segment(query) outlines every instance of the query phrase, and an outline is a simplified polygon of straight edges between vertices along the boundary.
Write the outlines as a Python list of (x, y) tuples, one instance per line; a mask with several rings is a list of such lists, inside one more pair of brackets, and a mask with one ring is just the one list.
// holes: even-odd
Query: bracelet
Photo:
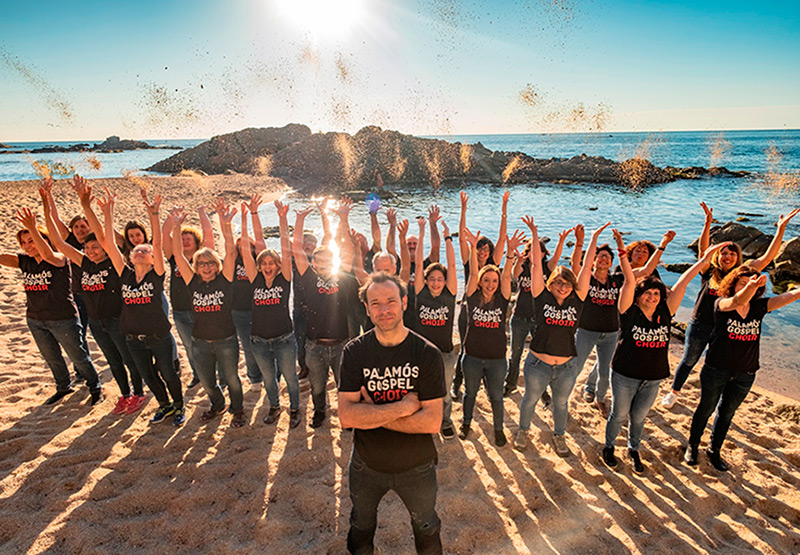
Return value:
[(501, 219), (506, 219), (507, 217), (507, 215), (506, 214), (502, 214), (501, 217)]
[(618, 249), (618, 254), (620, 258), (624, 258), (629, 255), (628, 254), (626, 250), (624, 249)]
[(452, 236), (450, 235), (448, 235), (444, 237), (444, 240), (447, 241), (449, 240), (452, 241)]

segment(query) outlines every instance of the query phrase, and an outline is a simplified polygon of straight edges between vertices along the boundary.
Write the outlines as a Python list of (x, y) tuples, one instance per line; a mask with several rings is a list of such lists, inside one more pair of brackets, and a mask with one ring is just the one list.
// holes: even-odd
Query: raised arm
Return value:
[(198, 216), (201, 227), (202, 239), (202, 246), (214, 250), (216, 249), (215, 244), (214, 231), (212, 223), (207, 214), (205, 206), (202, 205), (198, 207)]
[[(284, 278), (290, 282), (292, 278), (292, 267), (291, 262), (292, 258), (292, 243), (288, 226), (288, 212), (289, 208), (288, 204), (284, 204), (277, 200), (274, 203), (276, 208), (279, 220), (280, 241), (281, 249), (281, 270)], [(259, 220), (257, 212), (254, 216), (254, 222)]]
[(784, 293), (768, 299), (767, 306), (767, 310), (771, 312), (798, 300), (800, 297), (800, 286), (796, 285), (793, 289)]
[[(755, 275), (750, 277), (745, 287), (738, 291), (731, 297), (726, 297), (719, 299), (718, 304), (719, 310), (726, 312), (732, 311), (748, 304), (752, 299), (759, 288), (765, 286), (767, 282), (767, 275)], [(768, 311), (769, 309), (769, 300), (768, 302)]]
[(510, 195), (510, 191), (505, 191), (503, 195), (501, 213), (501, 220), (498, 238), (493, 255), (494, 262), (498, 267), (502, 263), (505, 247), (505, 243), (507, 236), (507, 206)]
[(460, 199), (461, 207), (458, 231), (458, 236), (462, 263), (465, 264), (470, 260), (469, 243), (465, 238), (464, 231), (466, 228), (466, 218), (468, 201), (469, 197), (465, 191), (460, 191)]
[(347, 244), (350, 240), (350, 233), (349, 214), (353, 206), (353, 202), (348, 196), (343, 196), (340, 200), (337, 207), (334, 211), (337, 215), (339, 219), (336, 234), (336, 242), (341, 247), (347, 248)]
[(642, 278), (651, 275), (655, 270), (666, 247), (674, 238), (676, 234), (673, 230), (668, 230), (663, 236), (659, 245), (654, 253), (650, 257), (646, 265), (642, 268), (634, 269), (634, 273), (637, 278)]
[(378, 252), (382, 250), (382, 235), (378, 218), (378, 211), (380, 207), (378, 205), (378, 209), (369, 211), (372, 242), (372, 249), (374, 252)]
[(589, 246), (585, 255), (583, 264), (577, 278), (577, 286), (575, 292), (581, 300), (584, 300), (589, 290), (593, 264), (596, 252), (597, 244), (600, 235), (610, 224), (610, 222), (598, 228), (592, 233)]
[[(182, 240), (180, 228), (177, 229), (175, 238), (173, 238), (173, 230), (174, 226), (173, 213), (174, 210), (171, 210), (165, 219), (162, 226), (162, 240), (164, 256), (169, 260), (177, 250), (173, 249), (176, 244), (178, 249), (182, 252)], [(180, 207), (182, 212), (184, 207)]]
[(505, 299), (510, 299), (512, 293), (511, 288), (511, 281), (512, 267), (515, 261), (520, 258), (518, 250), (519, 246), (523, 244), (526, 240), (524, 233), (520, 230), (516, 230), (512, 237), (506, 239), (507, 249), (506, 262), (504, 264), (500, 278), (500, 291)]
[(409, 227), (409, 223), (407, 219), (405, 219), (398, 223), (398, 240), (400, 247), (400, 266), (398, 274), (400, 278), (403, 282), (408, 283), (410, 276), (410, 253), (406, 238)]
[(52, 218), (51, 206), (53, 202), (52, 193), (48, 190), (40, 188), (39, 191), (42, 198), (46, 227), (51, 241), (56, 250), (65, 255), (70, 261), (79, 266), (82, 264), (84, 255), (79, 251), (64, 241), (58, 232)]
[(23, 207), (16, 211), (16, 219), (30, 234), (41, 258), (54, 266), (63, 267), (67, 262), (66, 257), (62, 254), (54, 251), (41, 235), (36, 222), (36, 216), (30, 209)]
[[(562, 255), (564, 246), (567, 238), (574, 228), (570, 228), (559, 233), (559, 238), (555, 249), (551, 257), (548, 261), (548, 269), (552, 272), (558, 265)], [(577, 274), (573, 266), (573, 272)], [(573, 263), (574, 261), (574, 251), (573, 253)]]
[(254, 282), (258, 272), (253, 254), (247, 225), (248, 207), (247, 203), (242, 202), (240, 207), (242, 220), (241, 229), (240, 248), (243, 265), (249, 281)]
[(702, 268), (709, 264), (714, 253), (722, 248), (731, 244), (730, 242), (725, 242), (709, 247), (704, 253), (703, 257), (699, 260), (682, 274), (667, 295), (667, 303), (671, 314), (674, 315), (680, 305), (685, 293), (688, 283), (700, 272)]
[(426, 224), (424, 216), (417, 219), (419, 229), (418, 234), (418, 241), (417, 248), (415, 252), (415, 274), (414, 285), (415, 293), (419, 294), (424, 287), (424, 261), (423, 257), (424, 243), (424, 239)]
[[(74, 179), (69, 181), (70, 184), (78, 196), (88, 224), (91, 230), (95, 235), (101, 245), (105, 247), (105, 233), (102, 225), (92, 207), (92, 188), (82, 176), (75, 174)], [(50, 195), (52, 205), (53, 204), (52, 195)], [(111, 236), (116, 240), (116, 235)]]
[(364, 269), (363, 260), (362, 256), (353, 255), (355, 252), (360, 250), (360, 244), (359, 233), (353, 228), (351, 228), (349, 236), (349, 243), (352, 262), (350, 265), (350, 269), (360, 285), (364, 285), (367, 281), (369, 276)]
[(437, 222), (441, 219), (439, 207), (435, 204), (434, 204), (429, 207), (429, 214), (428, 218), (430, 227), (431, 234), (430, 238), (431, 246), (428, 258), (431, 262), (439, 262), (440, 258), (441, 238), (439, 232)]
[(220, 225), (224, 241), (225, 254), (223, 260), (223, 266), (222, 273), (226, 280), (233, 281), (235, 268), (235, 264), (237, 252), (232, 229), (232, 221), (237, 212), (236, 208), (227, 204), (224, 199), (219, 197), (214, 205), (220, 220)]
[(389, 224), (389, 228), (387, 233), (386, 246), (386, 252), (392, 254), (397, 259), (399, 258), (397, 251), (395, 237), (396, 239), (397, 221), (397, 211), (393, 208), (389, 208), (386, 212), (387, 220)]
[(708, 247), (710, 243), (710, 231), (713, 221), (713, 209), (709, 207), (705, 202), (701, 202), (700, 205), (704, 212), (705, 217), (704, 220), (704, 226), (698, 241), (698, 259), (702, 257), (702, 255)]
[(624, 282), (620, 290), (617, 306), (620, 313), (625, 313), (629, 309), (633, 302), (636, 284), (636, 279), (629, 261), (628, 256), (621, 233), (616, 229), (612, 229), (612, 231), (617, 247), (621, 267), (624, 277)]
[[(249, 210), (253, 228), (254, 244), (256, 253), (263, 251), (266, 247), (262, 226), (258, 212), (259, 208), (262, 203), (262, 196), (255, 193), (251, 195), (251, 201), (248, 207), (244, 202), (243, 205)], [(242, 219), (246, 219), (245, 211), (243, 208), (242, 215)], [(244, 220), (242, 226), (244, 230)]]
[[(62, 238), (65, 239), (69, 236), (70, 230), (63, 222), (59, 216), (57, 206), (53, 202), (53, 208), (52, 217), (58, 231)], [(51, 193), (52, 193), (53, 181), (51, 177), (47, 177), (40, 183), (40, 188), (44, 189)]]
[[(114, 231), (113, 222), (113, 212), (116, 198), (106, 186), (106, 195), (105, 199), (98, 199), (98, 204), (104, 216), (105, 232), (107, 237), (113, 236)], [(121, 275), (125, 267), (125, 263), (124, 258), (116, 242), (108, 241), (106, 244), (106, 251), (118, 275)]]
[(470, 267), (471, 269), (469, 279), (467, 283), (465, 292), (467, 297), (471, 296), (477, 290), (478, 280), (478, 276), (477, 247), (477, 243), (480, 237), (480, 232), (475, 235), (473, 235), (466, 226), (463, 231), (464, 240), (467, 244), (468, 251), (470, 254)]
[(190, 262), (186, 257), (183, 251), (180, 230), (182, 225), (186, 218), (186, 214), (182, 207), (174, 207), (170, 213), (168, 220), (172, 223), (173, 228), (171, 232), (172, 249), (175, 262), (182, 278), (187, 285), (190, 283), (194, 275), (194, 270)]
[(753, 261), (749, 262), (749, 266), (760, 272), (764, 270), (774, 258), (777, 254), (780, 248), (787, 225), (792, 218), (800, 212), (800, 208), (795, 208), (785, 217), (781, 215), (777, 223), (777, 231), (770, 244), (766, 253)]
[(570, 265), (573, 272), (577, 277), (583, 263), (583, 251), (585, 235), (585, 229), (582, 223), (574, 227), (575, 235), (575, 243), (570, 261)]
[(321, 201), (317, 201), (315, 204), (319, 212), (323, 231), (323, 238), (322, 236), (321, 246), (328, 247), (332, 238), (332, 234), (330, 226), (330, 221), (327, 212), (328, 197), (324, 197)]
[[(165, 271), (163, 251), (163, 246), (159, 216), (159, 211), (162, 198), (159, 194), (154, 195), (153, 202), (149, 201), (146, 189), (141, 188), (141, 193), (146, 207), (151, 228), (153, 232), (153, 238), (152, 242), (154, 261), (154, 270), (159, 276), (164, 275)], [(177, 235), (180, 240), (180, 231), (178, 230)], [(179, 250), (182, 252), (182, 245)]]
[(303, 248), (303, 241), (304, 223), (307, 216), (313, 209), (309, 207), (302, 210), (295, 210), (296, 218), (293, 234), (293, 244), (292, 242), (294, 260), (299, 274), (304, 275), (309, 266), (308, 259)]
[(533, 216), (523, 216), (522, 220), (528, 227), (532, 234), (531, 241), (530, 257), (531, 275), (531, 292), (533, 297), (537, 297), (541, 294), (545, 287), (542, 263), (542, 257), (541, 248), (539, 243), (538, 230), (534, 222)]

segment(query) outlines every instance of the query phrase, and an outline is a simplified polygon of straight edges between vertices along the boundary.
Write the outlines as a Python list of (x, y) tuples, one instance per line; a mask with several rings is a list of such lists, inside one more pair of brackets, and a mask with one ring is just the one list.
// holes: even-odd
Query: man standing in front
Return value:
[(347, 544), (350, 553), (372, 553), (378, 506), (383, 496), (392, 488), (410, 511), (417, 553), (441, 553), (440, 522), (435, 510), (437, 485), (436, 472), (437, 455), (432, 436), (438, 432), (441, 425), (445, 388), (442, 355), (435, 346), (403, 325), (403, 314), (407, 301), (405, 285), (395, 276), (379, 272), (370, 276), (358, 293), (375, 328), (348, 343), (342, 355), (339, 395), (339, 417), (343, 428), (354, 428), (354, 446), (349, 470), (352, 507)]

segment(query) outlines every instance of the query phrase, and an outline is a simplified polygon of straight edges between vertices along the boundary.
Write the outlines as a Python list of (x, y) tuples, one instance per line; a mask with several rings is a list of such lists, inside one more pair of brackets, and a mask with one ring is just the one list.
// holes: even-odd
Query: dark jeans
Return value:
[(611, 375), (612, 405), (606, 428), (605, 447), (613, 448), (622, 425), (625, 420), (629, 420), (628, 433), (628, 449), (638, 451), (647, 415), (657, 397), (661, 380), (644, 380), (627, 377), (612, 370)]
[[(161, 407), (171, 404), (167, 391), (172, 398), (174, 405), (179, 408), (183, 406), (182, 387), (173, 363), (173, 348), (174, 340), (170, 332), (163, 336), (135, 336), (127, 335), (126, 340), (129, 351), (141, 376), (156, 398)], [(155, 367), (153, 363), (155, 359)]]
[(685, 337), (685, 344), (682, 359), (675, 373), (673, 380), (672, 389), (676, 391), (680, 391), (688, 378), (691, 372), (703, 353), (710, 340), (714, 325), (696, 321), (693, 319), (688, 322)]
[(510, 389), (517, 386), (519, 378), (521, 359), (527, 337), (533, 334), (535, 329), (535, 325), (532, 318), (519, 317), (515, 315), (510, 319), (510, 345), (511, 351), (508, 366), (508, 372), (505, 381), (505, 387)]
[(251, 341), (252, 329), (252, 315), (251, 311), (241, 311), (233, 310), (231, 312), (238, 339), (245, 358), (246, 374), (251, 384), (261, 383), (262, 379), (262, 375), (252, 349)]
[(299, 410), (299, 383), (295, 366), (297, 347), (293, 332), (275, 338), (267, 339), (256, 336), (250, 337), (254, 356), (257, 362), (265, 386), (270, 407), (279, 407), (279, 375), (283, 376), (286, 383), (290, 401), (290, 410)]
[(243, 410), (243, 394), (241, 382), (238, 375), (239, 344), (235, 335), (223, 339), (215, 340), (205, 340), (193, 337), (193, 354), (195, 358), (198, 377), (211, 402), (211, 410), (220, 411), (225, 408), (225, 400), (221, 389), (216, 380), (217, 367), (228, 388), (230, 399), (230, 412), (235, 413)]
[(326, 408), (326, 387), (330, 368), (333, 371), (335, 382), (339, 384), (341, 355), (346, 341), (333, 345), (322, 345), (313, 340), (308, 339), (306, 343), (306, 360), (309, 371), (312, 399), (315, 412), (320, 411), (324, 412)]
[(459, 391), (463, 382), (463, 372), (462, 367), (464, 354), (463, 343), (466, 336), (467, 324), (467, 309), (465, 304), (461, 304), (459, 315), (457, 322), (458, 329), (461, 346), (460, 354), (457, 358), (452, 386), (452, 389), (455, 393)]
[(507, 363), (505, 359), (481, 359), (465, 354), (462, 361), (462, 366), (465, 382), (465, 394), (463, 404), (463, 415), (464, 423), (467, 427), (472, 419), (476, 397), (482, 381), (485, 381), (492, 408), (494, 430), (501, 430), (503, 426), (504, 413), (503, 396), (503, 386), (507, 368)]
[(294, 332), (297, 344), (297, 359), (299, 367), (303, 370), (308, 370), (308, 367), (306, 363), (306, 340), (307, 318), (306, 308), (297, 307), (293, 309), (292, 317)]
[(85, 302), (81, 294), (73, 292), (73, 296), (75, 304), (78, 310), (78, 315), (82, 328), (81, 336), (87, 351), (87, 353), (89, 352), (87, 338), (87, 333), (89, 326), (89, 320), (88, 311), (86, 307)]
[(85, 342), (81, 339), (82, 329), (79, 319), (75, 318), (65, 320), (38, 320), (27, 318), (27, 323), (35, 342), (52, 373), (55, 380), (58, 391), (66, 391), (70, 389), (71, 382), (68, 369), (61, 351), (62, 347), (74, 365), (76, 370), (85, 380), (89, 389), (94, 390), (100, 387), (98, 375), (86, 349)]
[(383, 496), (390, 490), (394, 490), (401, 499), (411, 516), (411, 522), (414, 535), (416, 551), (421, 554), (442, 554), (440, 534), (441, 522), (435, 509), (437, 491), (436, 468), (433, 461), (424, 464), (401, 473), (389, 474), (374, 471), (367, 467), (354, 449), (351, 458), (349, 470), (350, 480), (349, 486), (352, 505), (347, 543), (348, 552), (355, 554), (370, 554), (374, 552), (373, 540), (377, 524), (378, 507)]
[[(100, 320), (89, 319), (89, 323), (94, 339), (104, 355), (122, 396), (126, 397), (130, 395), (132, 384), (134, 394), (138, 396), (143, 395), (143, 382), (134, 360), (128, 349), (125, 338), (119, 329), (120, 318), (111, 318)], [(125, 369), (126, 365), (130, 374), (130, 383)]]
[(716, 409), (716, 415), (712, 429), (710, 445), (712, 450), (719, 452), (729, 429), (734, 414), (749, 392), (755, 380), (756, 373), (741, 373), (737, 375), (733, 371), (716, 369), (705, 364), (700, 373), (701, 387), (701, 398), (692, 419), (689, 443), (694, 446), (699, 444), (711, 413)]

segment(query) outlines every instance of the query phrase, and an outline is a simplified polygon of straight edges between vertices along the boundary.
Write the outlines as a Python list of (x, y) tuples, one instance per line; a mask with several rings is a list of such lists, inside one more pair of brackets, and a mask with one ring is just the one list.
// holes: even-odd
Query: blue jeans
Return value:
[(646, 417), (657, 397), (661, 380), (643, 380), (626, 377), (612, 370), (611, 375), (612, 397), (612, 404), (606, 428), (605, 446), (612, 449), (622, 425), (625, 420), (629, 420), (628, 431), (628, 448), (638, 451)]
[(596, 346), (596, 361), (584, 387), (584, 391), (594, 393), (597, 400), (603, 401), (608, 390), (610, 366), (619, 333), (618, 331), (608, 332), (597, 332), (578, 328), (576, 335), (576, 364), (580, 373), (583, 369), (586, 360), (591, 352), (592, 348)]
[(279, 378), (278, 373), (283, 376), (286, 383), (290, 401), (290, 410), (299, 410), (299, 383), (296, 370), (296, 353), (297, 347), (294, 334), (290, 332), (279, 337), (268, 339), (257, 336), (251, 336), (252, 351), (264, 383), (271, 407), (280, 407), (278, 390)]
[(193, 378), (198, 378), (193, 352), (192, 343), (192, 333), (194, 322), (194, 318), (191, 311), (181, 311), (173, 310), (173, 317), (178, 334), (185, 349), (188, 361), (192, 372)]
[(417, 554), (442, 554), (440, 534), (441, 522), (435, 510), (437, 491), (436, 467), (434, 460), (401, 473), (389, 474), (373, 471), (365, 464), (354, 449), (349, 466), (349, 486), (352, 505), (347, 543), (348, 552), (355, 554), (372, 554), (374, 549), (373, 540), (377, 524), (377, 514), (380, 501), (390, 489), (396, 492), (411, 515), (411, 521)]
[(87, 338), (87, 332), (89, 328), (89, 317), (85, 302), (81, 294), (73, 292), (73, 298), (78, 311), (78, 315), (82, 328), (81, 336), (87, 351), (87, 353), (89, 352)]
[(298, 364), (302, 371), (308, 369), (306, 362), (306, 340), (307, 318), (307, 313), (305, 308), (298, 307), (298, 308), (293, 309), (292, 316), (294, 332), (297, 344), (297, 354)]
[[(174, 340), (170, 332), (163, 337), (151, 336), (146, 337), (126, 335), (126, 342), (131, 355), (141, 376), (152, 392), (161, 407), (170, 404), (169, 395), (176, 407), (183, 407), (182, 386), (173, 363), (173, 348)], [(152, 364), (155, 359), (155, 366)]]
[(535, 406), (549, 384), (552, 392), (552, 406), (555, 435), (561, 435), (565, 433), (568, 416), (568, 409), (567, 404), (579, 372), (574, 357), (560, 365), (551, 365), (544, 363), (529, 350), (524, 367), (525, 391), (520, 408), (520, 430), (528, 430), (534, 413)]
[(508, 362), (504, 359), (482, 359), (474, 357), (465, 353), (462, 362), (462, 369), (464, 377), (465, 391), (463, 403), (463, 413), (464, 425), (468, 427), (471, 422), (477, 394), (484, 379), (485, 381), (492, 408), (493, 420), (493, 426), (495, 430), (502, 430), (504, 417), (503, 394), (503, 388)]
[(100, 388), (98, 375), (86, 349), (85, 343), (81, 338), (82, 331), (79, 319), (75, 318), (65, 320), (38, 320), (27, 318), (27, 323), (35, 342), (52, 373), (55, 380), (58, 391), (69, 391), (71, 382), (69, 372), (61, 351), (62, 347), (74, 365), (76, 370), (85, 380), (90, 390), (94, 390)]
[(326, 389), (329, 368), (333, 371), (335, 382), (339, 384), (341, 355), (345, 344), (345, 340), (335, 345), (322, 345), (309, 338), (306, 342), (306, 360), (309, 371), (312, 399), (315, 412), (324, 412), (326, 408)]
[(243, 390), (238, 374), (239, 344), (236, 335), (217, 340), (208, 340), (193, 338), (193, 355), (196, 361), (196, 366), (199, 379), (211, 402), (211, 410), (222, 411), (225, 407), (225, 400), (221, 389), (217, 382), (216, 376), (217, 368), (228, 387), (230, 399), (230, 413), (236, 413), (243, 410)]
[(710, 448), (714, 451), (719, 452), (729, 429), (734, 414), (749, 392), (755, 380), (756, 373), (741, 373), (737, 375), (728, 370), (722, 370), (704, 365), (700, 373), (701, 387), (701, 398), (692, 419), (689, 443), (693, 445), (699, 444), (711, 413), (716, 409), (716, 415), (711, 434)]
[[(133, 393), (138, 396), (143, 395), (143, 383), (133, 358), (130, 353), (123, 335), (119, 329), (119, 317), (100, 320), (89, 319), (89, 323), (94, 339), (106, 358), (113, 376), (118, 385), (122, 396), (127, 397), (131, 394), (131, 384), (133, 387)], [(125, 369), (126, 365), (130, 374), (130, 383)]]
[(452, 411), (452, 401), (449, 384), (452, 382), (454, 375), (457, 356), (456, 355), (454, 350), (448, 353), (442, 353), (442, 355), (444, 366), (446, 390), (444, 401), (442, 427), (452, 427), (451, 413)]
[(246, 369), (246, 374), (251, 384), (261, 383), (262, 379), (262, 375), (252, 349), (251, 343), (252, 319), (252, 315), (251, 311), (243, 311), (231, 310), (232, 317), (240, 345), (244, 354)]
[(515, 315), (510, 320), (511, 337), (510, 342), (511, 351), (508, 363), (508, 372), (505, 381), (505, 387), (509, 389), (517, 386), (519, 377), (520, 366), (522, 353), (524, 349), (526, 340), (528, 336), (533, 334), (535, 329), (535, 324), (532, 318), (519, 317)]
[(713, 328), (713, 324), (702, 323), (691, 319), (688, 324), (686, 330), (684, 351), (681, 362), (676, 370), (673, 380), (672, 389), (676, 391), (680, 391), (688, 378), (692, 370), (698, 361), (709, 342)]

